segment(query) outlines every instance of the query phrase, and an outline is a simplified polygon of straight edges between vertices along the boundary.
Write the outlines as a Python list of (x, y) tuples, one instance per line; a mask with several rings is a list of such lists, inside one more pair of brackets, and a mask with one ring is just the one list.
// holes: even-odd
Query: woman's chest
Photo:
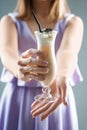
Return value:
[[(22, 21), (20, 29), (21, 30), (17, 33), (19, 33), (18, 38), (18, 44), (19, 52), (21, 53), (31, 48), (35, 48), (36, 50), (37, 46), (37, 43), (36, 38), (34, 33), (37, 29), (38, 31), (37, 23), (35, 26), (35, 24), (30, 22), (30, 23), (27, 24), (25, 21)], [(53, 26), (56, 26), (52, 28), (57, 31), (58, 31), (55, 42), (55, 46), (54, 50), (55, 48), (55, 53), (56, 53), (58, 49), (61, 42), (62, 37), (63, 33), (62, 32), (60, 28), (59, 30), (60, 26), (59, 25), (61, 24), (57, 23), (55, 23), (57, 24)], [(50, 29), (53, 25), (50, 24)]]

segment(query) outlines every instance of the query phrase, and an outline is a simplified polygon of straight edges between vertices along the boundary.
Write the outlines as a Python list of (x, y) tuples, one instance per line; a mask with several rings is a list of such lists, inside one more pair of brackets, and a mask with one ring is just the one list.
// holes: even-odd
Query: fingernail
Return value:
[(44, 119), (44, 117), (41, 117), (41, 121), (45, 120)]
[(36, 117), (32, 115), (33, 119), (34, 118)]
[(37, 54), (41, 55), (45, 54), (43, 52), (39, 50), (37, 53)]
[(32, 111), (31, 113), (30, 111), (30, 115), (34, 118)]
[(18, 65), (20, 65), (20, 61), (18, 61)]
[(67, 101), (66, 101), (64, 101), (64, 105), (66, 105), (67, 107), (68, 103)]
[(48, 67), (47, 69), (46, 67), (44, 70), (45, 73), (48, 73), (49, 71)]
[(43, 118), (41, 118), (41, 121), (43, 121)]
[(36, 114), (32, 114), (33, 118), (37, 117), (36, 116)]
[(45, 78), (44, 76), (39, 79), (42, 80), (42, 81), (46, 79)]
[(35, 116), (32, 112), (31, 114), (34, 119)]
[(66, 101), (64, 104), (66, 107), (68, 105)]
[(34, 115), (31, 116), (36, 117)]
[(42, 64), (47, 65), (48, 65), (48, 62), (44, 61), (42, 61)]

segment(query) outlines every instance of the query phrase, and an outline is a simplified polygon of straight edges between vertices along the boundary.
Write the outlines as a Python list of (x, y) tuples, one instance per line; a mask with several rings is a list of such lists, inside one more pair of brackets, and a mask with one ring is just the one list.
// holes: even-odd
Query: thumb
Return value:
[(63, 88), (63, 101), (64, 105), (68, 105), (68, 100), (67, 102), (68, 94), (68, 87), (66, 83), (65, 86)]

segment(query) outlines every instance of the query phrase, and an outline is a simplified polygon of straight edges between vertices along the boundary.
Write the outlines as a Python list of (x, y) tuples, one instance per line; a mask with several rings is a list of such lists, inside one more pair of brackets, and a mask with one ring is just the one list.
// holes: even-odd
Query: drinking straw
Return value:
[(32, 9), (32, 14), (38, 26), (40, 32), (44, 32), (41, 30), (41, 26), (33, 10)]

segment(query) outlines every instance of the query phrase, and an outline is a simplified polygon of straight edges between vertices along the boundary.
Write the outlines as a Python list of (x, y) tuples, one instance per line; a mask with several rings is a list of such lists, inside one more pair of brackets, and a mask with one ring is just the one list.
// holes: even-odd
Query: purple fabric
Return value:
[[(20, 54), (30, 48), (37, 48), (36, 40), (29, 29), (26, 23), (26, 22), (19, 20), (18, 20), (15, 18), (17, 14), (15, 13), (14, 15), (10, 13), (9, 15), (13, 20), (15, 23), (16, 27), (18, 31), (18, 38), (19, 54)], [(68, 16), (67, 14), (65, 20), (61, 20), (58, 22), (56, 24), (54, 28), (54, 30), (57, 30), (59, 32), (56, 38), (55, 45), (55, 55), (60, 45), (63, 34), (67, 24), (70, 19), (73, 15), (68, 14)], [(80, 72), (78, 65), (77, 66), (77, 67), (74, 72), (74, 73), (70, 79), (70, 81), (69, 81), (71, 86), (73, 86), (80, 82), (81, 81), (83, 81), (83, 78)], [(4, 82), (13, 82), (14, 79), (15, 81), (15, 77), (4, 68), (1, 76), (1, 81)], [(35, 84), (37, 87), (41, 85), (40, 84), (38, 81), (33, 80), (33, 82), (31, 81), (26, 83), (20, 80), (17, 80), (17, 85), (20, 86), (32, 86), (32, 88)]]
[[(30, 116), (31, 105), (34, 99), (34, 96), (40, 93), (41, 93), (41, 87), (42, 89), (40, 82), (34, 80), (30, 80), (32, 81), (26, 83), (26, 82), (19, 80), (10, 73), (4, 68), (1, 76), (1, 80), (2, 82), (6, 82), (6, 86), (2, 95), (0, 105), (0, 130), (54, 130), (78, 130), (78, 124), (76, 112), (74, 97), (73, 94), (72, 89), (69, 85), (68, 105), (65, 107), (62, 103), (54, 113), (45, 120), (41, 122), (40, 119), (40, 117), (33, 119), (31, 115)], [(9, 15), (12, 19), (16, 26), (18, 33), (18, 40), (19, 54), (20, 54), (30, 48), (37, 48), (37, 46), (36, 41), (34, 37), (31, 33), (27, 25), (24, 21), (18, 20), (15, 13), (14, 14), (10, 13)], [(59, 32), (56, 39), (55, 46), (55, 55), (60, 45), (64, 30), (67, 24), (69, 19), (72, 15), (73, 14), (69, 14), (65, 19), (66, 20), (61, 20), (56, 23), (54, 30), (56, 30)], [(78, 65), (74, 73), (69, 82), (70, 82), (71, 85), (74, 85), (79, 82), (82, 81), (82, 77), (78, 67)]]

